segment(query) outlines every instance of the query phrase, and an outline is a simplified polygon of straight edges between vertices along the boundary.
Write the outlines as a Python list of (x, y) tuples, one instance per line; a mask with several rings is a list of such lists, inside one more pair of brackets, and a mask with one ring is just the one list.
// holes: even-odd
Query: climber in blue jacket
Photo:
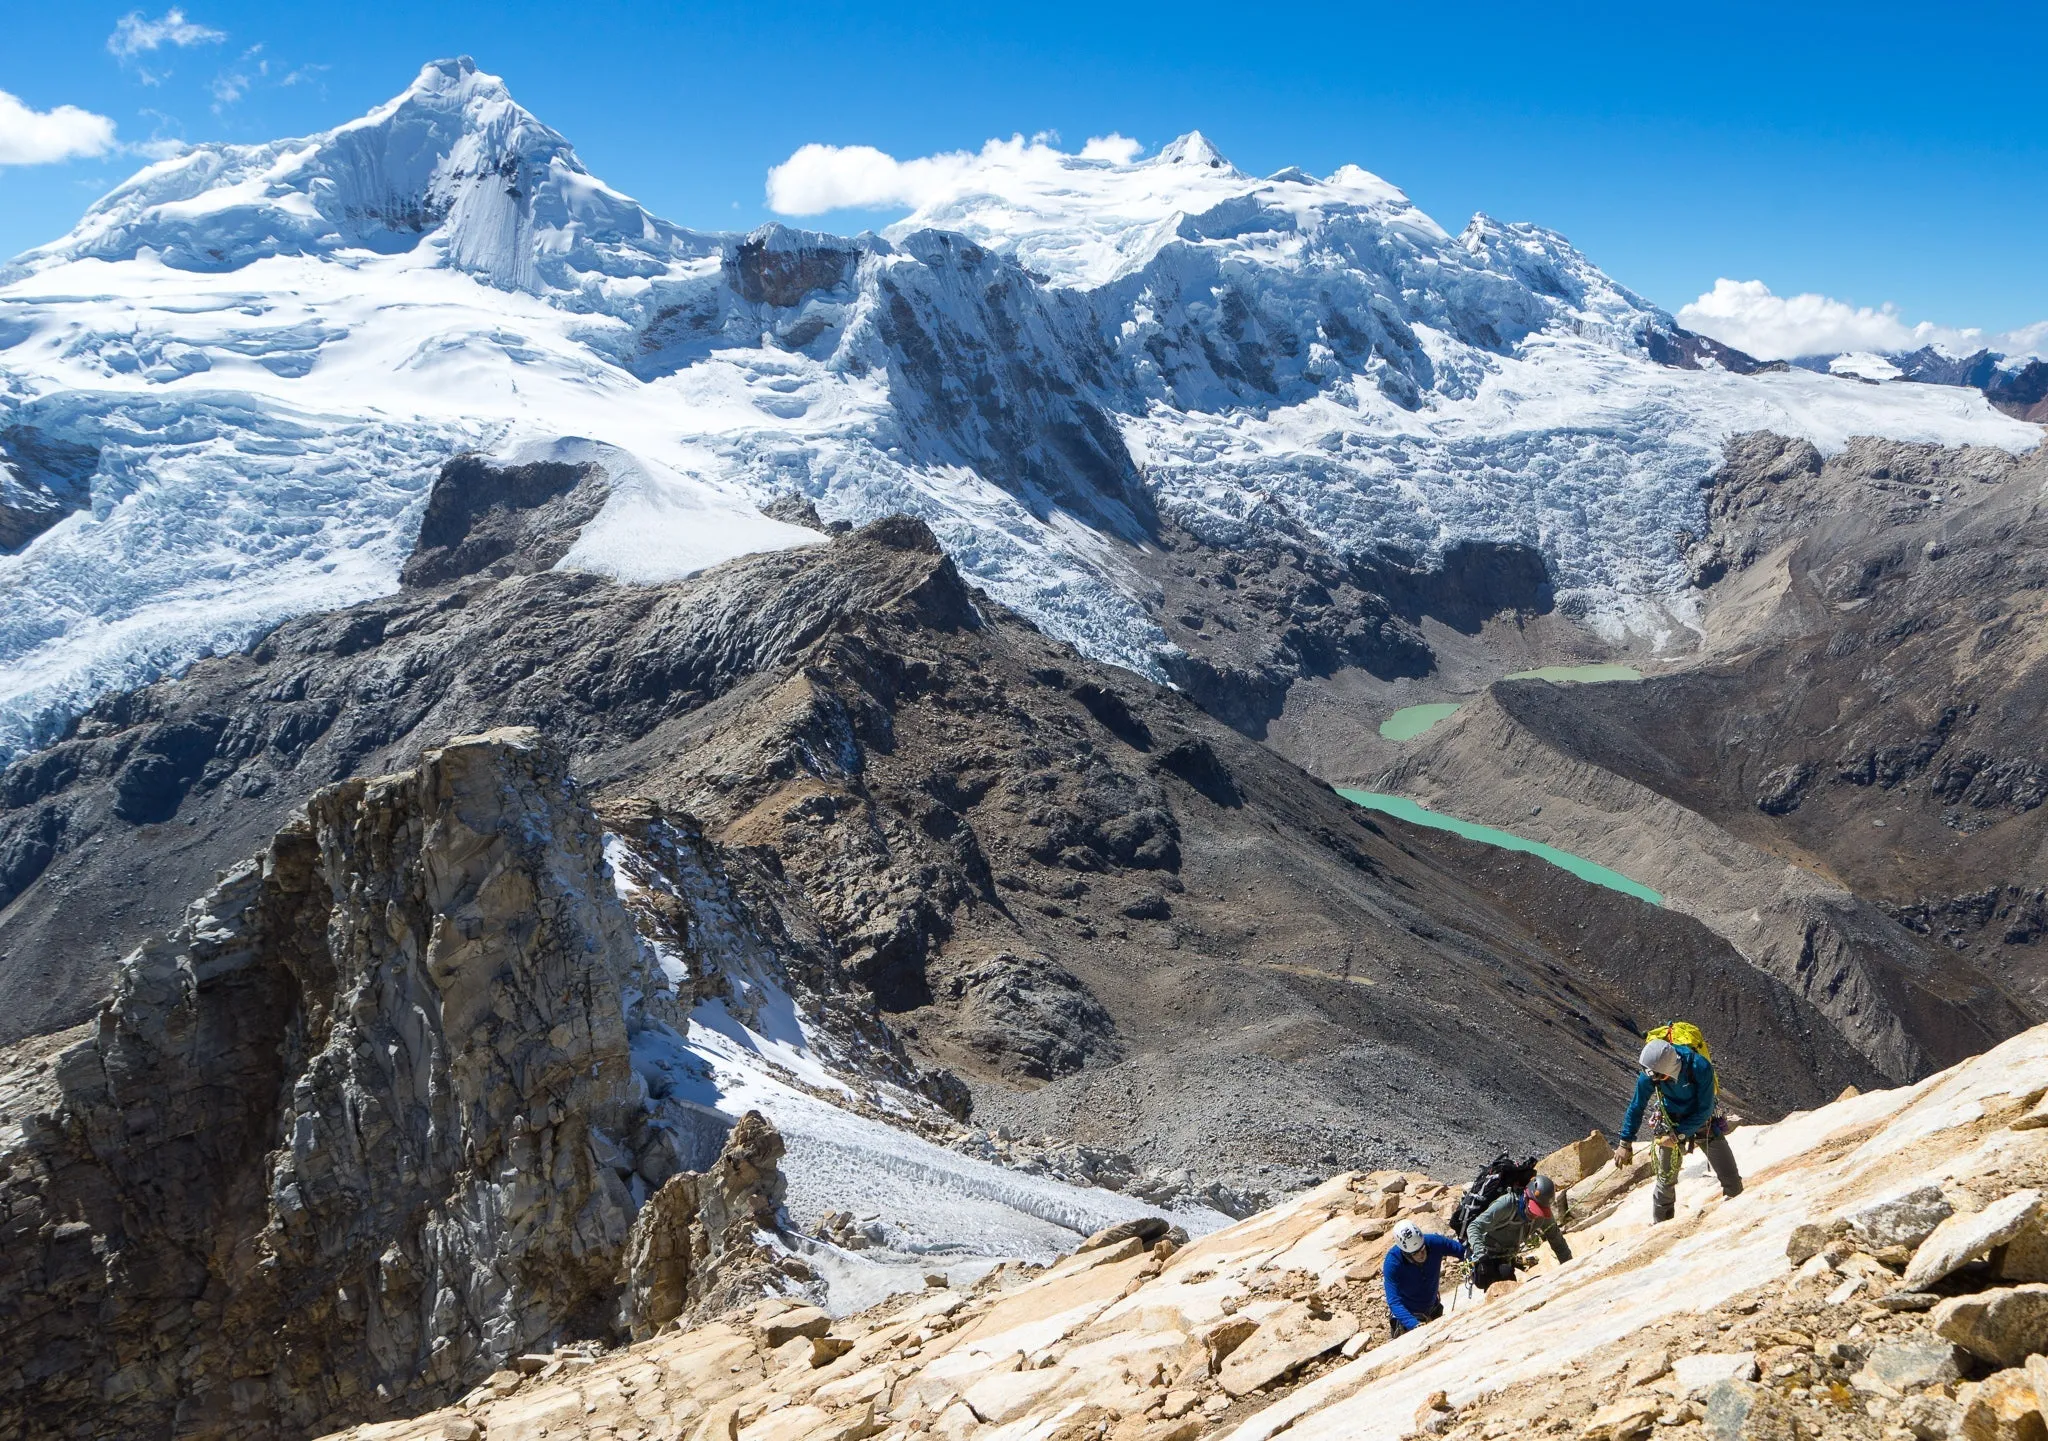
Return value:
[(1446, 1257), (1465, 1258), (1467, 1248), (1453, 1237), (1424, 1233), (1414, 1221), (1404, 1220), (1394, 1228), (1393, 1241), (1383, 1262), (1383, 1283), (1393, 1338), (1441, 1317), (1440, 1278), (1442, 1262)]
[(1703, 1150), (1726, 1196), (1739, 1195), (1744, 1185), (1726, 1136), (1727, 1126), (1718, 1109), (1718, 1090), (1712, 1062), (1697, 1049), (1653, 1036), (1640, 1052), (1638, 1078), (1621, 1126), (1615, 1159), (1618, 1168), (1632, 1165), (1634, 1140), (1653, 1096), (1658, 1101), (1652, 1126), (1657, 1160), (1652, 1198), (1652, 1223), (1669, 1220), (1674, 1215), (1678, 1176), (1685, 1151), (1695, 1145)]

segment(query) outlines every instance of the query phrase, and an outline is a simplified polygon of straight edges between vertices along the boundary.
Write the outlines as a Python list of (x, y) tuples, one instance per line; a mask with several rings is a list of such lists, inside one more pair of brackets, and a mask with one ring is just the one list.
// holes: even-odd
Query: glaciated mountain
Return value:
[(1958, 355), (1945, 346), (1927, 345), (1913, 351), (1884, 354), (1865, 352), (1802, 357), (1793, 363), (1808, 369), (1880, 382), (1897, 380), (1974, 389), (1982, 393), (1996, 408), (2019, 419), (2037, 422), (2048, 421), (2048, 359), (2037, 353), (2009, 354), (1986, 348)]
[(1249, 178), (1194, 134), (1130, 165), (1032, 148), (989, 158), (957, 193), (880, 236), (841, 238), (770, 227), (749, 236), (696, 234), (660, 221), (589, 174), (569, 146), (467, 59), (430, 64), (398, 99), (332, 132), (263, 146), (205, 146), (147, 169), (91, 209), (74, 232), (0, 270), (0, 753), (37, 743), (95, 697), (244, 643), (280, 618), (393, 590), (436, 470), (459, 453), (602, 466), (605, 505), (556, 563), (634, 580), (667, 579), (746, 551), (811, 543), (817, 532), (762, 515), (759, 505), (796, 491), (830, 522), (907, 511), (927, 519), (969, 578), (1089, 653), (1158, 676), (1175, 656), (1136, 558), (1169, 536), (1229, 549), (1283, 533), (1349, 557), (1386, 554), (1423, 566), (1459, 539), (1539, 549), (1562, 606), (1609, 629), (1667, 634), (1690, 618), (1678, 532), (1702, 533), (1701, 487), (1727, 434), (1766, 428), (1837, 450), (1853, 433), (2030, 448), (2040, 432), (1953, 388), (1871, 386), (1799, 370), (1756, 374), (1745, 358), (1684, 332), (1549, 231), (1480, 218), (1454, 236), (1364, 170)]

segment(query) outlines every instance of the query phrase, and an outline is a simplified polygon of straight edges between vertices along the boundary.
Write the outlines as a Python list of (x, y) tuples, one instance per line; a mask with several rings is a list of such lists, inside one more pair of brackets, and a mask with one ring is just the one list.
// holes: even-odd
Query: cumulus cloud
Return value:
[(767, 173), (767, 196), (770, 209), (784, 215), (812, 215), (843, 208), (878, 208), (921, 204), (928, 195), (943, 189), (971, 159), (965, 152), (902, 162), (874, 147), (807, 143)]
[(11, 94), (0, 90), (0, 166), (43, 164), (106, 154), (115, 147), (115, 124), (109, 118), (66, 104), (47, 111), (36, 111)]
[(133, 11), (119, 20), (105, 43), (110, 53), (124, 60), (156, 50), (165, 45), (181, 48), (221, 42), (227, 38), (225, 32), (189, 21), (181, 8), (173, 7), (158, 19), (147, 19), (141, 11)]
[(1934, 344), (1965, 353), (1998, 340), (1977, 329), (1946, 327), (1927, 322), (1908, 324), (1890, 302), (1878, 308), (1856, 306), (1815, 292), (1779, 297), (1763, 281), (1720, 278), (1711, 290), (1677, 312), (1679, 324), (1764, 360), (1773, 360), (1851, 352), (1903, 352)]
[[(921, 208), (959, 194), (969, 183), (969, 177), (993, 168), (1054, 169), (1069, 157), (1055, 147), (1056, 136), (1045, 132), (1027, 139), (1020, 134), (1006, 140), (990, 139), (979, 152), (955, 151), (902, 161), (872, 146), (805, 145), (767, 173), (768, 208), (782, 215), (807, 216), (838, 209)], [(1081, 158), (1128, 164), (1142, 151), (1141, 143), (1116, 133), (1090, 139), (1079, 152)]]
[(1083, 159), (1104, 160), (1120, 164), (1131, 164), (1143, 148), (1141, 142), (1112, 131), (1108, 136), (1090, 138), (1083, 146), (1079, 153)]

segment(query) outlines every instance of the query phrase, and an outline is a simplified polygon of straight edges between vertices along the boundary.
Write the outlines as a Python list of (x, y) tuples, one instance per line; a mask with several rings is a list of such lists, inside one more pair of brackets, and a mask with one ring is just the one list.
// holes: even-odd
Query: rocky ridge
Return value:
[(1189, 1246), (1134, 1226), (1106, 1233), (1050, 1268), (1002, 1268), (969, 1289), (941, 1288), (801, 1334), (785, 1301), (769, 1300), (711, 1326), (676, 1330), (533, 1382), (497, 1375), (453, 1410), (342, 1433), (355, 1441), (681, 1436), (752, 1441), (937, 1436), (953, 1441), (1095, 1438), (1140, 1441), (1437, 1435), (1476, 1441), (1533, 1433), (1609, 1441), (1777, 1441), (1836, 1437), (1872, 1441), (2019, 1441), (2040, 1434), (2048, 1380), (2048, 1115), (2042, 1097), (2048, 1026), (1914, 1086), (1861, 1095), (1733, 1137), (1750, 1185), (1734, 1200), (1720, 1198), (1697, 1157), (1687, 1167), (1677, 1219), (1653, 1228), (1640, 1185), (1646, 1162), (1621, 1173), (1607, 1160), (1574, 1185), (1573, 1261), (1542, 1259), (1523, 1279), (1478, 1296), (1449, 1279), (1446, 1318), (1396, 1340), (1383, 1339), (1377, 1275), (1395, 1218), (1443, 1216), (1455, 1193), (1421, 1175), (1352, 1173)]
[(652, 1106), (631, 1050), (654, 985), (638, 940), (606, 877), (598, 825), (533, 732), (512, 729), (428, 749), (411, 772), (329, 786), (257, 857), (230, 870), (173, 935), (128, 957), (96, 1022), (54, 1039), (9, 1078), (0, 1172), (9, 1236), (1, 1327), (11, 1361), (0, 1388), (0, 1422), (38, 1434), (302, 1434), (317, 1421), (429, 1397), (538, 1344), (610, 1332), (623, 1264), (642, 1316), (665, 1275), (648, 1227), (677, 1216), (709, 1234), (690, 1245), (684, 1303), (700, 1305), (755, 1246), (728, 1234), (725, 1213), (774, 1212), (773, 1153), (740, 1128), (705, 1178), (684, 1169), (703, 1146), (702, 1127)]
[[(1685, 977), (1698, 1018), (1764, 1064), (1728, 1080), (1755, 1115), (1805, 1104), (1876, 1075), (1814, 1010), (1688, 921), (1567, 879), (1583, 919), (1641, 933), (1652, 967), (1585, 966), (1575, 937), (1535, 938), (1517, 914), (1525, 892), (1476, 893), (1455, 874), (1470, 858), (1369, 819), (1326, 787), (1162, 688), (1081, 658), (967, 586), (926, 528), (898, 519), (805, 551), (758, 556), (669, 587), (630, 587), (563, 572), (479, 574), (278, 628), (259, 647), (96, 709), (70, 737), (0, 776), (0, 848), (19, 889), (0, 919), (0, 971), (23, 1032), (72, 1020), (120, 951), (168, 920), (151, 898), (199, 891), (214, 871), (261, 844), (300, 795), (339, 776), (399, 768), (447, 735), (504, 723), (535, 726), (564, 749), (618, 838), (640, 928), (687, 959), (691, 925), (742, 902), (746, 927), (708, 925), (720, 975), (771, 956), (798, 1003), (856, 1068), (976, 1121), (964, 1148), (1000, 1161), (999, 1131), (1063, 1140), (1015, 1158), (1076, 1179), (1122, 1178), (1163, 1205), (1169, 1188), (1240, 1209), (1346, 1165), (1417, 1158), (1412, 1137), (1445, 1137), (1419, 1108), (1424, 1089), (1459, 1098), (1456, 1166), (1474, 1163), (1516, 1135), (1576, 1135), (1592, 1124), (1583, 1077), (1623, 1068), (1621, 1050)], [(1459, 1016), (1478, 992), (1552, 1041), (1526, 1064), (1470, 1053)], [(697, 876), (685, 906), (649, 875)], [(70, 898), (90, 892), (123, 900), (81, 913)]]

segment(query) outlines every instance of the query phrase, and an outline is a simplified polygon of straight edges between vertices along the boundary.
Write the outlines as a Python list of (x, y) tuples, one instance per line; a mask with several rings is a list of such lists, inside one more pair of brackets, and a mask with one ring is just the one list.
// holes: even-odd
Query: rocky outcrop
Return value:
[(130, 955), (92, 1030), (51, 1060), (49, 1085), (3, 1158), (10, 1243), (0, 1257), (0, 1330), (10, 1367), (0, 1375), (0, 1426), (41, 1435), (293, 1435), (333, 1416), (370, 1414), (443, 1395), (522, 1350), (568, 1335), (607, 1333), (639, 1179), (658, 1184), (678, 1167), (669, 1134), (637, 1124), (643, 1096), (630, 1065), (621, 981), (639, 961), (632, 927), (604, 875), (597, 822), (575, 799), (560, 762), (530, 730), (474, 735), (428, 751), (409, 772), (328, 787), (257, 858), (230, 871), (171, 938)]
[(95, 446), (78, 444), (47, 433), (35, 425), (17, 424), (0, 428), (0, 552), (18, 550), (60, 520), (89, 504), (91, 478), (99, 466), (100, 450)]
[[(358, 1441), (429, 1441), (457, 1435), (582, 1441), (637, 1432), (754, 1441), (990, 1441), (1033, 1436), (1099, 1441), (1388, 1441), (1420, 1435), (1480, 1441), (1538, 1434), (1598, 1441), (2032, 1441), (2040, 1436), (2048, 1373), (2048, 1286), (2019, 1278), (2013, 1259), (2022, 1242), (2048, 1244), (2035, 1190), (2048, 1170), (2048, 1129), (2018, 1125), (2036, 1103), (2048, 1053), (2048, 1026), (1913, 1087), (1850, 1097), (1771, 1127), (1739, 1127), (1730, 1138), (1750, 1184), (1738, 1198), (1723, 1198), (1697, 1159), (1686, 1165), (1674, 1219), (1651, 1223), (1646, 1163), (1628, 1173), (1600, 1161), (1569, 1195), (1570, 1263), (1540, 1252), (1522, 1278), (1475, 1296), (1452, 1260), (1442, 1275), (1443, 1317), (1391, 1337), (1379, 1278), (1394, 1226), (1405, 1217), (1437, 1231), (1458, 1200), (1454, 1189), (1413, 1173), (1348, 1174), (1189, 1245), (1157, 1219), (1108, 1228), (1047, 1268), (1004, 1265), (969, 1287), (939, 1287), (836, 1320), (778, 1297), (739, 1321), (677, 1330), (529, 1382), (509, 1376), (452, 1409), (354, 1435)], [(1944, 1240), (1920, 1226), (1936, 1201), (2004, 1240), (1970, 1269), (1945, 1277), (1939, 1302), (1898, 1274)]]
[(784, 1150), (781, 1137), (761, 1113), (751, 1110), (733, 1127), (715, 1164), (705, 1173), (683, 1172), (666, 1180), (636, 1215), (620, 1268), (620, 1325), (636, 1340), (644, 1339), (680, 1317), (713, 1318), (746, 1296), (757, 1298), (783, 1281), (775, 1253), (757, 1244), (757, 1233), (780, 1229), (785, 1184), (778, 1166)]
[(585, 524), (596, 516), (611, 492), (603, 468), (596, 462), (539, 461), (505, 466), (493, 465), (477, 455), (462, 455), (443, 465), (432, 486), (413, 553), (401, 571), (403, 585), (424, 586), (462, 579), (486, 571), (499, 575), (548, 569), (570, 550)]

